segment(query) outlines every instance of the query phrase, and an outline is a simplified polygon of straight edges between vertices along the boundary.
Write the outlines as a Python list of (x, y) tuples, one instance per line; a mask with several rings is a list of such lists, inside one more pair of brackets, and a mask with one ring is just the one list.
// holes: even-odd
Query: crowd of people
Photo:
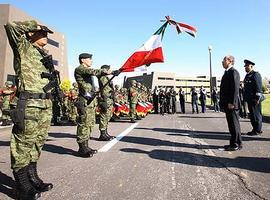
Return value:
[[(156, 87), (153, 93), (141, 83), (131, 79), (129, 88), (120, 88), (113, 85), (108, 76), (112, 75), (116, 76), (120, 74), (120, 70), (111, 70), (109, 65), (104, 65), (99, 69), (92, 69), (92, 54), (82, 52), (78, 57), (79, 65), (75, 70), (74, 75), (76, 82), (68, 93), (63, 95), (59, 89), (57, 77), (58, 72), (54, 69), (52, 57), (44, 48), (48, 41), (48, 34), (54, 34), (48, 27), (38, 24), (35, 20), (20, 22), (10, 22), (5, 25), (6, 34), (14, 54), (14, 70), (16, 74), (16, 87), (7, 82), (2, 94), (4, 100), (3, 107), (7, 102), (15, 100), (15, 105), (8, 104), (10, 119), (4, 114), (6, 118), (5, 123), (13, 122), (10, 145), (11, 166), (16, 184), (17, 198), (23, 200), (38, 199), (42, 193), (53, 189), (53, 183), (46, 183), (39, 177), (37, 168), (42, 149), (47, 138), (52, 119), (54, 123), (58, 123), (59, 112), (77, 127), (76, 138), (78, 145), (78, 156), (88, 158), (96, 154), (97, 150), (90, 148), (89, 143), (93, 127), (96, 122), (96, 113), (99, 117), (100, 141), (110, 141), (115, 137), (108, 133), (108, 125), (112, 116), (119, 117), (127, 115), (132, 124), (143, 117), (154, 108), (155, 113), (176, 113), (176, 100), (177, 92), (173, 89), (162, 89), (158, 91)], [(240, 80), (239, 74), (234, 67), (234, 56), (225, 56), (222, 63), (225, 72), (222, 78), (220, 89), (220, 94), (214, 89), (211, 95), (215, 106), (215, 111), (219, 111), (219, 107), (224, 110), (228, 123), (229, 131), (231, 135), (230, 144), (223, 148), (229, 151), (241, 150), (242, 146), (241, 133), (238, 114), (240, 106), (239, 94)], [(244, 80), (243, 97), (247, 103), (250, 114), (250, 118), (253, 129), (248, 135), (257, 135), (262, 133), (261, 101), (264, 99), (261, 90), (261, 78), (259, 73), (253, 70), (254, 63), (245, 59), (245, 67), (247, 74)], [(199, 113), (198, 106), (198, 100), (200, 101), (202, 114), (206, 111), (205, 107), (207, 95), (205, 89), (201, 87), (199, 93), (195, 87), (191, 89), (192, 113)], [(185, 113), (185, 92), (180, 88), (179, 94), (181, 112)], [(98, 78), (99, 86), (99, 92), (94, 89), (93, 75)], [(4, 107), (4, 111), (8, 110)]]

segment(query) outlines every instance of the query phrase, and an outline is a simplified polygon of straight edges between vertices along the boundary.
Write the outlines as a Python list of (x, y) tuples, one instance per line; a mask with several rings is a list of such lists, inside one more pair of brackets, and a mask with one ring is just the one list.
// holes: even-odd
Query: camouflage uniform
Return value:
[(12, 95), (13, 96), (15, 91), (12, 88), (13, 83), (10, 81), (6, 81), (5, 85), (6, 87), (7, 88), (3, 89), (2, 94), (3, 99), (2, 102), (2, 109), (3, 113), (2, 118), (2, 126), (11, 125), (11, 119), (9, 114), (10, 108), (10, 103), (12, 99)]
[(23, 22), (17, 22), (7, 23), (5, 27), (9, 42), (14, 54), (14, 68), (17, 79), (16, 83), (18, 100), (17, 103), (17, 108), (12, 111), (11, 114), (14, 125), (12, 131), (10, 144), (11, 154), (11, 166), (16, 183), (18, 193), (20, 199), (34, 199), (39, 197), (40, 193), (52, 189), (52, 184), (43, 183), (37, 174), (36, 164), (39, 159), (43, 146), (47, 138), (52, 114), (52, 103), (49, 94), (44, 94), (43, 87), (49, 83), (49, 80), (41, 77), (42, 72), (50, 73), (41, 60), (46, 53), (45, 50), (34, 45), (25, 35), (29, 32), (40, 31), (39, 34), (44, 33), (54, 33), (44, 26), (38, 25), (36, 21), (25, 21)]
[[(99, 129), (101, 134), (100, 135), (99, 140), (104, 141), (112, 140), (114, 137), (109, 135), (107, 131), (108, 125), (109, 122), (113, 114), (112, 111), (114, 101), (113, 98), (113, 90), (114, 92), (113, 86), (111, 81), (108, 85), (109, 78), (105, 75), (103, 76), (99, 76), (98, 79), (99, 80), (100, 96), (99, 101), (98, 101), (100, 109), (100, 118)], [(108, 69), (111, 67), (107, 65), (104, 65), (100, 68), (103, 69)], [(104, 86), (105, 84), (108, 84), (105, 87)]]
[[(79, 115), (78, 119), (77, 132), (77, 142), (79, 146), (79, 152), (80, 156), (85, 157), (90, 157), (98, 151), (92, 149), (88, 147), (88, 140), (90, 139), (90, 135), (95, 124), (96, 118), (95, 119), (96, 113), (97, 100), (94, 94), (94, 83), (91, 76), (99, 76), (103, 74), (106, 74), (106, 70), (93, 69), (82, 64), (76, 68), (74, 75), (78, 85), (79, 91), (79, 97), (76, 103)], [(80, 54), (79, 59), (83, 56), (83, 57), (87, 58), (87, 55), (92, 56), (91, 54)]]
[(76, 124), (77, 118), (78, 112), (77, 114), (77, 109), (75, 105), (75, 101), (76, 101), (78, 97), (75, 89), (71, 89), (69, 94), (69, 98), (68, 105), (69, 111), (68, 115), (69, 113), (69, 119), (71, 123), (72, 121), (72, 124)]
[(135, 123), (136, 111), (136, 106), (138, 102), (138, 92), (136, 86), (136, 82), (137, 81), (133, 80), (131, 82), (131, 87), (129, 89), (129, 93), (128, 91), (129, 96), (130, 110), (130, 118), (132, 123)]

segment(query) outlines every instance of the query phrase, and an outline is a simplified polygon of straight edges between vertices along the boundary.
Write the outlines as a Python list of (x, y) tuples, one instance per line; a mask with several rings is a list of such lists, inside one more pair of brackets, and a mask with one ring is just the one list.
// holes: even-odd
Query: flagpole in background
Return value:
[(210, 66), (209, 64), (210, 68), (210, 92), (211, 106), (213, 102), (212, 101), (212, 46), (210, 45), (208, 46), (209, 56), (209, 62)]

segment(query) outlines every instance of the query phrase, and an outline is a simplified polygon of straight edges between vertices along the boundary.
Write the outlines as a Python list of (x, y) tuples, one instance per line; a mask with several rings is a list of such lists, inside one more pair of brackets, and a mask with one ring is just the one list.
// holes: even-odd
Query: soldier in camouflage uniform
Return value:
[(14, 125), (12, 131), (10, 144), (11, 154), (11, 166), (16, 183), (18, 199), (36, 199), (40, 197), (40, 193), (52, 189), (53, 185), (50, 183), (44, 183), (39, 177), (37, 173), (37, 161), (38, 161), (44, 144), (47, 138), (52, 114), (52, 105), (50, 93), (44, 93), (43, 87), (47, 85), (50, 81), (46, 78), (42, 79), (41, 75), (43, 72), (50, 73), (42, 59), (47, 55), (47, 51), (43, 48), (47, 43), (48, 40), (47, 35), (53, 32), (45, 26), (39, 25), (34, 20), (30, 21), (6, 23), (5, 28), (9, 42), (14, 54), (14, 68), (17, 79), (16, 83), (17, 89), (16, 95), (18, 99), (16, 108), (12, 110), (11, 115)]
[(136, 112), (136, 106), (138, 102), (138, 92), (136, 86), (136, 82), (135, 80), (131, 80), (131, 87), (130, 87), (128, 92), (129, 96), (130, 110), (130, 117), (131, 123), (135, 123), (136, 121), (135, 122)]
[(6, 88), (2, 90), (2, 95), (1, 95), (3, 99), (2, 102), (3, 103), (2, 108), (3, 115), (2, 116), (2, 122), (1, 126), (5, 126), (10, 125), (12, 124), (11, 119), (9, 114), (10, 108), (10, 103), (14, 94), (14, 89), (12, 89), (13, 84), (12, 81), (6, 81), (5, 84)]
[(90, 135), (95, 124), (95, 115), (97, 103), (96, 97), (94, 93), (95, 92), (93, 87), (94, 85), (93, 76), (107, 75), (111, 74), (111, 70), (101, 69), (91, 69), (92, 63), (92, 54), (83, 53), (79, 55), (79, 56), (80, 67), (79, 65), (75, 70), (74, 75), (78, 85), (79, 93), (78, 101), (76, 103), (77, 108), (79, 116), (78, 118), (77, 133), (77, 142), (79, 146), (79, 151), (78, 149), (79, 156), (84, 157), (92, 157), (98, 151), (93, 149), (89, 148), (88, 144), (89, 138), (90, 140)]
[[(100, 96), (98, 102), (100, 109), (100, 120), (99, 125), (100, 135), (99, 140), (102, 141), (108, 141), (114, 139), (115, 137), (110, 135), (107, 130), (108, 126), (108, 124), (113, 114), (112, 111), (114, 100), (114, 90), (112, 82), (111, 81), (108, 85), (109, 77), (105, 75), (101, 75), (103, 76), (98, 76), (98, 79), (100, 91)], [(102, 69), (110, 70), (110, 66), (108, 65), (105, 65), (101, 66), (101, 70)], [(105, 87), (103, 86), (106, 84), (107, 84)]]
[(69, 113), (68, 111), (69, 118), (69, 122), (70, 120), (71, 125), (77, 125), (77, 115), (78, 117), (77, 109), (75, 105), (76, 99), (77, 101), (78, 96), (75, 89), (70, 89), (69, 97), (68, 102), (68, 107)]

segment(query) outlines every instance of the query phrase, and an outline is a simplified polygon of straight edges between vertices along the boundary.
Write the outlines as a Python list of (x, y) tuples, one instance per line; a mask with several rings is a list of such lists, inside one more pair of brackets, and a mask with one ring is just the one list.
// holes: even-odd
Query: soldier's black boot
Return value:
[(17, 199), (20, 200), (35, 200), (39, 198), (41, 196), (39, 191), (36, 190), (32, 185), (29, 179), (28, 174), (28, 166), (27, 166), (16, 172), (14, 170), (13, 173), (15, 179), (16, 185)]
[(108, 138), (110, 138), (110, 140), (114, 139), (115, 137), (116, 136), (111, 136), (108, 132), (106, 128), (105, 133)]
[(28, 175), (31, 183), (34, 187), (37, 190), (41, 192), (45, 192), (51, 190), (53, 188), (53, 184), (51, 183), (44, 183), (39, 177), (37, 173), (37, 163), (35, 162), (31, 162), (33, 163), (30, 163), (28, 170)]
[(97, 139), (100, 141), (110, 141), (111, 140), (110, 136), (106, 134), (106, 130), (101, 130), (100, 133), (100, 137)]
[(131, 119), (131, 123), (135, 123), (137, 122), (133, 119)]
[(92, 154), (96, 154), (97, 152), (97, 150), (95, 149), (90, 148), (88, 144), (88, 140), (86, 143), (87, 150), (88, 149)]
[(85, 141), (81, 143), (78, 143), (79, 147), (78, 153), (80, 157), (88, 158), (93, 156), (93, 152), (90, 151), (87, 147), (88, 141)]

